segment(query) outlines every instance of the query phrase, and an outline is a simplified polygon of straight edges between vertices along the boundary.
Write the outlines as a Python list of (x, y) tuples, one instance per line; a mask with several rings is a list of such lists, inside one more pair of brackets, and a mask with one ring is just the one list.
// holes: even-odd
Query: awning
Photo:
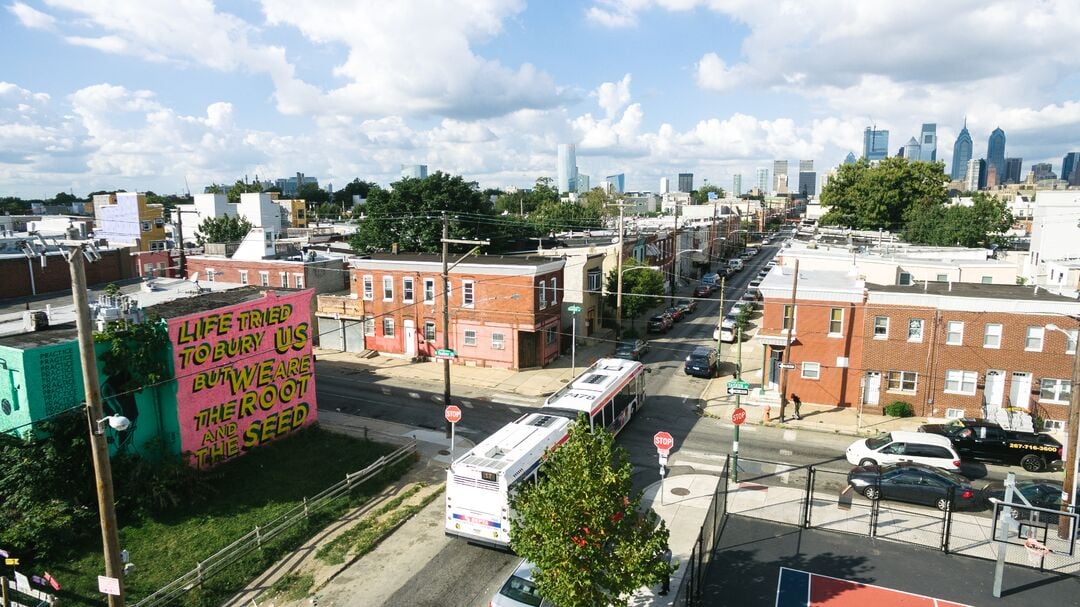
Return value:
[[(786, 346), (788, 343), (788, 337), (785, 332), (780, 334), (764, 334), (759, 332), (754, 338), (760, 343), (773, 346)], [(791, 338), (793, 344), (797, 341), (796, 337), (793, 335)]]

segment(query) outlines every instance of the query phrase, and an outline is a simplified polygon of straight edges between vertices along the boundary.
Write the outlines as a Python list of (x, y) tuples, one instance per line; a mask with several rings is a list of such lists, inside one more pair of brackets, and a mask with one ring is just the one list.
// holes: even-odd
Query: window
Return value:
[(551, 278), (551, 305), (557, 305), (558, 301), (557, 278)]
[(462, 281), (462, 305), (465, 307), (473, 307), (475, 303), (474, 288), (474, 281)]
[(547, 302), (546, 281), (540, 281), (538, 289), (539, 297), (539, 308), (542, 309), (546, 308)]
[(787, 330), (792, 328), (793, 320), (793, 313), (794, 309), (792, 305), (786, 303), (784, 306), (782, 328), (783, 329)]
[(150, 251), (162, 251), (166, 250), (166, 245), (165, 241), (158, 240), (154, 240), (149, 242)]
[(801, 377), (807, 379), (813, 379), (815, 380), (820, 379), (820, 364), (816, 362), (801, 362)]
[(974, 395), (976, 391), (977, 372), (973, 371), (953, 370), (947, 370), (945, 376), (945, 386), (944, 391), (948, 393)]
[(917, 378), (918, 374), (916, 372), (900, 371), (888, 371), (887, 376), (887, 390), (894, 392), (915, 392), (917, 385)]
[(965, 415), (965, 410), (958, 408), (946, 408), (946, 419), (962, 419)]
[(908, 333), (907, 340), (910, 342), (922, 342), (924, 333), (924, 319), (909, 319), (908, 324)]
[(294, 276), (294, 288), (299, 289), (305, 289), (304, 282), (304, 275), (297, 272)]
[(831, 308), (830, 312), (829, 331), (829, 335), (836, 336), (841, 335), (843, 331), (843, 308)]
[(1040, 400), (1043, 401), (1066, 403), (1070, 402), (1071, 396), (1071, 381), (1066, 379), (1059, 379), (1045, 378), (1041, 380), (1040, 391)]
[(436, 325), (434, 321), (425, 321), (423, 329), (423, 337), (425, 341), (434, 341), (436, 338)]
[(1000, 348), (1003, 328), (1002, 324), (991, 323), (985, 325), (984, 340), (983, 347), (996, 349)]
[(260, 282), (261, 286), (270, 287), (269, 272), (263, 271), (259, 271), (260, 278)]
[(948, 282), (948, 275), (946, 274), (937, 274), (936, 277), (936, 281), (939, 282)]
[(434, 303), (435, 293), (435, 281), (431, 278), (425, 278), (423, 283), (424, 287), (423, 301), (426, 303)]
[(364, 319), (364, 336), (375, 336), (375, 318), (372, 316), (366, 316)]
[(409, 303), (413, 302), (414, 296), (414, 279), (410, 277), (404, 277), (403, 280), (403, 301)]
[(887, 339), (889, 331), (889, 317), (881, 316), (876, 316), (874, 320), (873, 339)]
[(363, 278), (363, 291), (362, 296), (363, 300), (369, 301), (373, 301), (373, 277), (369, 275), (365, 275)]
[(545, 330), (545, 343), (550, 346), (556, 342), (556, 331), (553, 327)]
[(1066, 354), (1075, 354), (1077, 347), (1078, 330), (1069, 330), (1071, 331), (1066, 331), (1067, 335), (1066, 344)]
[(902, 286), (909, 286), (913, 284), (913, 278), (911, 274), (907, 272), (899, 272), (898, 284)]
[(1043, 348), (1043, 343), (1045, 330), (1044, 327), (1038, 326), (1030, 326), (1026, 328), (1025, 349), (1027, 351), (1041, 352)]
[(279, 272), (280, 287), (286, 288), (289, 286), (288, 275), (286, 272)]
[(474, 330), (464, 330), (464, 340), (463, 342), (465, 346), (470, 346), (475, 347), (477, 344), (477, 332)]
[(383, 284), (383, 301), (392, 301), (394, 297), (393, 277), (389, 276), (384, 276), (382, 280)]
[(383, 337), (394, 337), (394, 318), (384, 318), (382, 322), (383, 330)]
[(963, 339), (964, 323), (961, 321), (950, 321), (947, 323), (946, 344), (949, 345), (962, 345)]
[(207, 279), (207, 281), (212, 283), (215, 282), (216, 275), (216, 271), (213, 269), (208, 268), (206, 271)]
[(1052, 432), (1055, 431), (1063, 431), (1065, 425), (1063, 420), (1059, 420), (1043, 419), (1043, 430)]
[(159, 217), (154, 219), (154, 226), (158, 228), (160, 228), (164, 227), (164, 219)]
[(993, 284), (993, 280), (992, 276), (982, 276), (981, 279), (981, 284)]
[(248, 270), (239, 270), (239, 277), (241, 285), (248, 285)]
[(588, 290), (595, 293), (599, 293), (601, 290), (601, 271), (598, 269), (590, 269), (587, 274), (588, 284)]
[(502, 333), (492, 333), (491, 338), (491, 345), (492, 349), (499, 350), (505, 349), (505, 335)]
[(150, 231), (152, 228), (152, 223), (149, 221), (142, 221), (141, 223), (142, 231)]

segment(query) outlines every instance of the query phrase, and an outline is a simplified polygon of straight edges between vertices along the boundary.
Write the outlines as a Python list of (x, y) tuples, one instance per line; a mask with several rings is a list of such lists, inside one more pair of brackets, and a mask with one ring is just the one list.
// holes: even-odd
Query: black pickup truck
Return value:
[(995, 423), (983, 420), (965, 418), (952, 420), (945, 424), (926, 424), (919, 427), (917, 431), (943, 435), (948, 437), (962, 459), (977, 460), (1010, 465), (1019, 465), (1029, 472), (1038, 472), (1062, 466), (1063, 446), (1051, 435), (1007, 430)]

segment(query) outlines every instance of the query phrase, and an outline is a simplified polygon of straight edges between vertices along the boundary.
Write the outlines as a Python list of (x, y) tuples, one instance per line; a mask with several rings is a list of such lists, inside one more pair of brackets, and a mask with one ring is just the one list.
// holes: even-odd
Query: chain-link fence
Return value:
[(704, 586), (704, 577), (710, 564), (714, 550), (727, 514), (727, 494), (729, 483), (730, 458), (726, 456), (720, 473), (720, 477), (691, 555), (686, 564), (686, 573), (673, 604), (691, 607), (701, 604), (701, 593)]

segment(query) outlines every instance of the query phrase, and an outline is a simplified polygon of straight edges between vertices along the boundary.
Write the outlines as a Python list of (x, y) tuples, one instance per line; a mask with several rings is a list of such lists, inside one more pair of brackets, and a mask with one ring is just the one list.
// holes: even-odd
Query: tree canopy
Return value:
[(708, 184), (691, 193), (692, 200), (694, 204), (709, 204), (711, 203), (708, 197), (709, 193), (712, 192), (716, 193), (716, 197), (720, 199), (724, 198), (725, 194), (724, 190), (720, 187), (713, 184)]
[(353, 205), (353, 195), (359, 196), (362, 199), (366, 199), (372, 189), (379, 188), (375, 183), (363, 181), (357, 178), (342, 188), (334, 192), (332, 202), (340, 208), (350, 209)]
[(197, 241), (199, 245), (210, 243), (239, 243), (253, 227), (252, 223), (244, 217), (237, 216), (231, 217), (223, 216), (221, 217), (208, 217), (201, 222), (198, 227)]
[(500, 193), (496, 199), (494, 210), (499, 213), (507, 212), (512, 214), (525, 215), (530, 214), (539, 207), (549, 204), (557, 204), (560, 198), (558, 191), (553, 185), (553, 179), (546, 177), (540, 177), (535, 182), (534, 187), (530, 190), (519, 190), (513, 193)]
[(548, 452), (541, 464), (539, 481), (525, 485), (512, 496), (511, 542), (514, 551), (534, 564), (534, 580), (540, 593), (547, 600), (564, 607), (587, 607), (626, 606), (631, 593), (644, 586), (657, 584), (672, 568), (659, 557), (668, 545), (669, 530), (653, 511), (640, 512), (641, 494), (632, 491), (632, 469), (625, 450), (615, 444), (612, 434), (603, 428), (590, 432), (586, 418), (582, 414), (571, 428), (567, 441)]
[(1005, 233), (1012, 225), (1013, 217), (1004, 202), (983, 193), (977, 193), (972, 196), (973, 206), (951, 205), (916, 206), (910, 209), (906, 217), (907, 221), (902, 234), (904, 239), (911, 243), (939, 246), (989, 247), (1005, 243)]
[(914, 207), (924, 208), (944, 205), (948, 199), (946, 187), (949, 177), (944, 174), (944, 163), (912, 161), (904, 158), (886, 158), (873, 166), (864, 158), (853, 164), (841, 164), (835, 176), (829, 179), (821, 194), (821, 205), (828, 209), (819, 222), (823, 225), (836, 225), (863, 230), (875, 230), (879, 229), (898, 230), (904, 223), (907, 212)]
[[(664, 279), (661, 271), (649, 268), (633, 259), (624, 259), (623, 267), (622, 286), (623, 299), (622, 304), (622, 318), (633, 320), (649, 309), (659, 306), (661, 302), (661, 297), (664, 293)], [(608, 304), (613, 310), (617, 303), (618, 269), (614, 269), (608, 274)], [(629, 270), (639, 267), (644, 269)]]

